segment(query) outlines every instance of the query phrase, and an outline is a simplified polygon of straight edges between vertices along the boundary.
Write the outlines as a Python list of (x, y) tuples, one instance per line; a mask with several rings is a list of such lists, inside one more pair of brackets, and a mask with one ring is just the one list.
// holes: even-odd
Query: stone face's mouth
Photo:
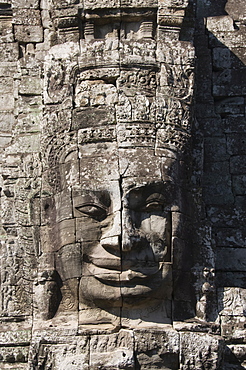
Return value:
[(105, 271), (110, 271), (120, 273), (121, 271), (121, 259), (116, 257), (114, 258), (109, 258), (105, 259), (99, 258), (93, 258), (89, 257), (86, 261), (87, 267), (91, 266), (90, 269), (91, 270), (92, 268), (95, 272), (97, 269), (102, 271), (103, 274), (104, 272)]
[(105, 268), (97, 266), (92, 263), (87, 264), (87, 268), (91, 276), (93, 276), (97, 279), (108, 283), (112, 282), (119, 283), (126, 283), (133, 282), (144, 283), (144, 280), (149, 279), (161, 271), (162, 265), (157, 263), (153, 266), (149, 267), (147, 266), (143, 266), (136, 271), (131, 269), (121, 271), (117, 270), (118, 266), (114, 270), (111, 265), (110, 268)]
[(94, 301), (97, 305), (103, 305), (105, 304), (110, 306), (110, 302), (118, 307), (118, 304), (121, 305), (121, 299), (124, 299), (125, 304), (136, 305), (136, 301), (131, 301), (137, 298), (142, 302), (141, 304), (151, 297), (159, 300), (166, 296), (170, 296), (169, 291), (171, 272), (170, 264), (163, 262), (151, 262), (152, 266), (146, 266), (142, 260), (142, 266), (138, 262), (137, 267), (133, 266), (120, 271), (114, 269), (110, 269), (94, 265), (92, 262), (84, 262), (84, 279), (80, 279), (83, 284), (82, 293), (86, 299), (87, 296), (90, 301)]

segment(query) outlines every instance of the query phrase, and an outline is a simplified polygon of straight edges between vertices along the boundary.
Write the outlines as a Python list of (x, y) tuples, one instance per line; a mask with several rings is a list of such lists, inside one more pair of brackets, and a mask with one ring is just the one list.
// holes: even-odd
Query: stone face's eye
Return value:
[(82, 204), (84, 205), (77, 206), (76, 209), (80, 212), (87, 215), (92, 218), (98, 220), (96, 221), (101, 221), (106, 218), (107, 214), (107, 210), (106, 209), (94, 204)]
[(125, 207), (137, 212), (142, 212), (147, 213), (156, 212), (161, 213), (168, 204), (167, 196), (166, 196), (164, 191), (163, 184), (156, 183), (142, 186), (142, 187), (131, 189), (127, 195)]
[(155, 212), (153, 211), (159, 212), (163, 210), (163, 203), (159, 203), (158, 201), (153, 201), (148, 203), (147, 203), (145, 207), (144, 206), (144, 211), (147, 212)]
[(159, 212), (163, 211), (164, 203), (164, 197), (162, 194), (156, 193), (154, 193), (150, 195), (146, 200), (145, 206), (143, 208), (144, 211), (147, 212)]

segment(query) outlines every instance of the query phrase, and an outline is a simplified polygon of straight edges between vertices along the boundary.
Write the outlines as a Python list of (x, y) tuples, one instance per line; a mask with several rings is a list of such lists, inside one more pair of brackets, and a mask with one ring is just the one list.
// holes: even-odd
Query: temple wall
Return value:
[[(246, 151), (245, 93), (246, 7), (244, 1), (137, 0), (39, 0), (5, 0), (0, 3), (0, 200), (1, 207), (0, 228), (0, 369), (76, 369), (169, 369), (173, 370), (204, 369), (230, 370), (246, 368), (246, 261), (245, 255)], [(146, 202), (145, 206), (138, 200), (140, 191)], [(109, 260), (117, 271), (112, 274)], [(108, 283), (100, 285), (103, 278)]]
[(244, 249), (245, 245), (244, 206), (245, 188), (243, 183), (245, 176), (244, 162), (245, 158), (244, 139), (245, 131), (245, 83), (244, 79), (245, 69), (245, 6), (244, 2), (221, 1), (211, 6), (202, 2), (198, 2), (198, 23), (195, 42), (198, 61), (197, 72), (196, 114), (200, 139), (199, 147), (203, 154), (203, 172), (200, 185), (203, 189), (204, 211), (204, 217), (209, 221), (211, 228), (211, 239), (215, 256), (217, 307), (222, 335), (229, 344), (225, 359), (230, 363), (225, 368), (244, 368), (243, 359), (239, 353), (244, 348), (245, 334), (245, 282)]

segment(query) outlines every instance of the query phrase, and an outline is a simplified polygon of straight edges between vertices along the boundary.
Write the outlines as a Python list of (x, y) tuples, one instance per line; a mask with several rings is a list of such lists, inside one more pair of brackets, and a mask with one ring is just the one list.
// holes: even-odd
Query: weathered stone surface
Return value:
[(1, 112), (0, 115), (0, 131), (3, 132), (11, 132), (13, 127), (14, 121), (14, 115), (13, 113), (9, 113)]
[(246, 161), (246, 156), (244, 155), (240, 156), (233, 156), (231, 157), (230, 166), (230, 170), (232, 174), (237, 174), (235, 175), (243, 174), (245, 173)]
[(168, 329), (160, 331), (156, 331), (149, 329), (151, 330), (135, 330), (134, 332), (135, 342), (137, 361), (139, 365), (142, 369), (146, 369), (151, 368), (155, 369), (159, 368), (176, 370), (180, 368), (180, 363), (179, 365), (180, 358), (179, 354), (180, 342), (180, 338), (178, 332)]
[(225, 358), (225, 369), (229, 369), (244, 368), (245, 366), (245, 345), (241, 344), (239, 345), (229, 345), (226, 347)]
[(232, 316), (222, 315), (221, 318), (221, 333), (225, 339), (229, 341), (230, 342), (234, 342), (238, 343), (239, 342), (244, 343), (246, 342), (245, 333), (245, 316), (235, 316), (237, 315)]
[(27, 0), (29, 1), (24, 0), (18, 1), (14, 0), (13, 3), (13, 8), (18, 8), (22, 9), (25, 8), (23, 9), (30, 8), (37, 9), (39, 5), (39, 2), (37, 0), (33, 1)]
[(246, 17), (246, 12), (245, 3), (241, 0), (239, 2), (237, 7), (234, 7), (233, 4), (232, 0), (228, 0), (226, 4), (225, 9), (235, 21), (242, 20), (244, 20)]
[(25, 43), (32, 42), (42, 42), (43, 40), (43, 29), (41, 26), (25, 25), (16, 25), (14, 26), (15, 32), (15, 36), (18, 41), (23, 42), (27, 42)]
[(13, 19), (12, 19), (14, 24), (26, 25), (35, 26), (40, 26), (41, 24), (40, 11), (35, 9), (31, 9), (15, 8), (13, 11)]
[(39, 77), (25, 76), (24, 75), (21, 79), (19, 86), (19, 94), (28, 95), (40, 95), (42, 91), (42, 89), (41, 82)]
[(115, 334), (95, 336), (92, 339), (90, 343), (90, 365), (91, 369), (96, 369), (100, 368), (105, 369), (122, 368), (135, 369), (134, 362), (135, 364), (134, 353), (134, 338), (131, 332), (122, 330), (119, 333)]
[(223, 247), (225, 248), (218, 248), (217, 253), (217, 267), (220, 271), (222, 269), (226, 271), (245, 271), (246, 267), (246, 263), (243, 256), (244, 256), (244, 249), (242, 248), (229, 248)]
[(33, 370), (98, 369), (201, 369), (232, 370), (245, 368), (245, 288), (246, 276), (245, 253), (246, 166), (245, 75), (246, 14), (244, 1), (168, 0), (113, 0), (29, 1), (4, 0), (0, 5), (0, 273), (0, 368)]
[(221, 326), (223, 336), (229, 341), (235, 341), (245, 342), (245, 330), (244, 332), (245, 324), (245, 308), (246, 302), (245, 289), (237, 288), (227, 288), (219, 290), (219, 296), (218, 294), (220, 308)]
[(231, 230), (231, 228), (214, 228), (214, 232), (213, 236), (217, 246), (222, 247), (226, 247), (224, 246), (231, 247), (240, 247), (240, 245), (243, 249), (245, 246), (245, 239), (244, 230), (240, 230), (238, 226), (238, 230)]
[(206, 368), (217, 369), (221, 368), (222, 362), (222, 356), (224, 348), (223, 341), (219, 338), (213, 337), (207, 334), (201, 333), (181, 333), (181, 351), (182, 355), (181, 360), (183, 370), (184, 369), (201, 369)]
[(239, 175), (237, 176), (233, 176), (233, 183), (234, 191), (236, 195), (245, 195), (245, 179), (246, 181), (245, 175)]
[[(204, 193), (207, 204), (218, 205), (218, 204), (223, 205), (226, 199), (227, 204), (232, 204), (234, 201), (231, 184), (231, 175), (229, 171), (229, 165), (228, 161), (219, 161), (217, 162), (208, 162), (207, 161), (203, 179), (205, 192)], [(229, 158), (234, 162), (234, 157)]]

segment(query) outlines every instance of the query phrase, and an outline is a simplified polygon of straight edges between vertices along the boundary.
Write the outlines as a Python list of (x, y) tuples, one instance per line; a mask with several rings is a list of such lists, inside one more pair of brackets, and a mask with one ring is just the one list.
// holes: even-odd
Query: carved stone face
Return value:
[(170, 213), (165, 210), (165, 199), (163, 193), (163, 185), (153, 183), (132, 188), (126, 192), (115, 184), (108, 184), (108, 190), (103, 189), (96, 191), (81, 191), (81, 202), (76, 207), (82, 215), (85, 230), (93, 230), (98, 236), (98, 240), (83, 242), (83, 275), (86, 279), (81, 278), (81, 295), (85, 298), (101, 304), (102, 302), (121, 306), (123, 300), (127, 303), (133, 304), (132, 298), (158, 297), (168, 295), (163, 284), (169, 273), (169, 266), (164, 265), (165, 260), (170, 252)]
[[(171, 216), (172, 192), (170, 186), (162, 181), (162, 162), (159, 157), (155, 157), (153, 151), (145, 148), (118, 150), (116, 143), (86, 144), (78, 152), (74, 152), (67, 156), (60, 168), (63, 180), (63, 189), (58, 196), (59, 200), (58, 209), (62, 206), (69, 210), (67, 214), (71, 219), (66, 221), (70, 227), (68, 233), (75, 236), (74, 243), (65, 246), (67, 238), (60, 239), (65, 241), (59, 247), (60, 253), (67, 248), (72, 256), (70, 260), (63, 257), (62, 268), (63, 280), (71, 278), (71, 270), (80, 263), (78, 261), (80, 252), (82, 269), (79, 279), (79, 302), (90, 306), (108, 308), (106, 307), (138, 306), (154, 299), (161, 300), (170, 298), (172, 290), (171, 281)], [(63, 266), (67, 263), (68, 267)]]

